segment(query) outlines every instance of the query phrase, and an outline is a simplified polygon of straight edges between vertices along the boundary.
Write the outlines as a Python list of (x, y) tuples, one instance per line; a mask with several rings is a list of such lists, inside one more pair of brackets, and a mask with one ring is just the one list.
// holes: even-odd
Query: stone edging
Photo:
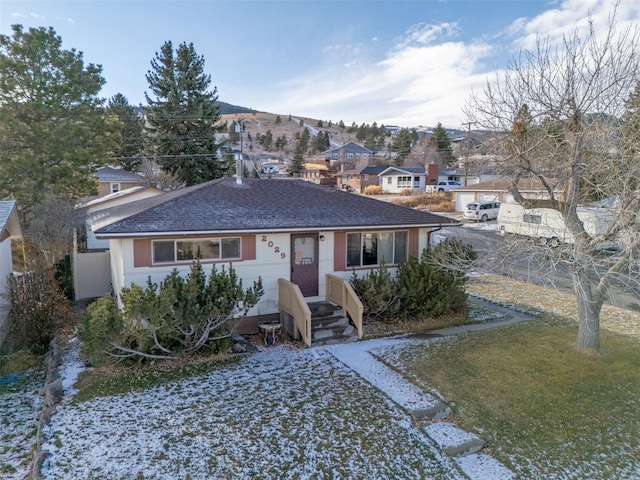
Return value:
[(62, 382), (60, 377), (59, 370), (62, 360), (62, 351), (60, 338), (56, 337), (51, 343), (47, 354), (45, 358), (45, 366), (46, 370), (44, 384), (43, 388), (39, 392), (43, 399), (40, 412), (36, 415), (37, 425), (35, 444), (35, 449), (27, 478), (29, 480), (42, 480), (41, 469), (44, 460), (49, 453), (41, 448), (45, 440), (44, 434), (51, 417), (57, 411), (56, 407), (61, 401), (64, 394)]

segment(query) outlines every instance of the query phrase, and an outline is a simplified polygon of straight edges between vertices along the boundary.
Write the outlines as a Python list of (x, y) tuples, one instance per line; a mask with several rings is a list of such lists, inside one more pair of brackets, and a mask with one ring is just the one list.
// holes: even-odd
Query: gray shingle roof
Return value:
[(0, 201), (0, 238), (5, 230), (8, 230), (10, 235), (14, 237), (20, 237), (22, 234), (17, 215), (16, 202), (12, 200), (13, 201)]
[(102, 167), (97, 170), (95, 175), (100, 182), (142, 182), (146, 179), (144, 177), (136, 173), (129, 171), (117, 168), (109, 167)]
[(163, 233), (195, 233), (273, 231), (324, 229), (345, 230), (369, 227), (387, 227), (408, 226), (423, 227), (459, 224), (456, 220), (391, 204), (380, 200), (344, 192), (337, 189), (299, 180), (287, 179), (243, 179), (243, 184), (239, 186), (234, 178), (224, 178), (97, 212), (91, 220), (94, 232), (99, 236), (131, 236), (156, 235)]

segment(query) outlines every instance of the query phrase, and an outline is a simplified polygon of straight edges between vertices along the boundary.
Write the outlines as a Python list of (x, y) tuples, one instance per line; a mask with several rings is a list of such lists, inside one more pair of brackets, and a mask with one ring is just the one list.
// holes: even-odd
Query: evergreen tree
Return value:
[(282, 121), (280, 116), (278, 114), (275, 119), (275, 123), (276, 125), (281, 124)]
[(118, 148), (116, 132), (119, 124), (110, 120), (98, 95), (105, 82), (100, 65), (84, 64), (82, 53), (62, 48), (62, 40), (52, 28), (30, 28), (26, 33), (21, 25), (12, 25), (12, 35), (0, 35), (0, 198), (15, 198), (20, 208), (23, 221), (28, 224), (29, 211), (46, 197), (59, 196), (72, 200), (96, 193), (95, 168), (113, 155)]
[(455, 159), (452, 152), (451, 140), (448, 135), (446, 131), (439, 121), (430, 138), (430, 143), (436, 150), (439, 154), (441, 159), (442, 159), (443, 163), (447, 164)]
[(270, 129), (266, 131), (265, 135), (261, 136), (260, 141), (261, 144), (265, 150), (271, 150), (272, 145), (273, 141), (273, 135)]
[(398, 133), (391, 146), (391, 150), (397, 154), (394, 164), (398, 165), (402, 165), (407, 156), (411, 153), (411, 149), (414, 143), (417, 139), (417, 133), (403, 127)]
[(151, 152), (156, 155), (162, 167), (189, 185), (195, 184), (223, 176), (225, 166), (217, 158), (218, 146), (215, 141), (216, 125), (220, 117), (216, 86), (210, 91), (211, 79), (210, 75), (204, 73), (205, 59), (196, 53), (193, 44), (181, 43), (175, 52), (172, 43), (167, 41), (151, 62), (151, 69), (146, 75), (153, 98), (145, 92), (148, 106), (146, 110), (151, 133), (149, 136)]
[(297, 176), (301, 172), (304, 167), (304, 155), (307, 151), (310, 135), (310, 134), (307, 128), (304, 128), (302, 133), (296, 132), (297, 143), (294, 151), (294, 155), (289, 169), (289, 176)]
[(130, 105), (126, 97), (119, 92), (109, 100), (107, 112), (121, 122), (120, 136), (121, 144), (120, 150), (115, 153), (121, 166), (126, 170), (135, 171), (140, 164), (142, 155), (144, 150), (144, 120), (134, 107)]

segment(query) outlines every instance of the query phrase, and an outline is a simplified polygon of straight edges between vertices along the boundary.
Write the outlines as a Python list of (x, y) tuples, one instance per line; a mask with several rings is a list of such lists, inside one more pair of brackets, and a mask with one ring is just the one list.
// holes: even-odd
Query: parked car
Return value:
[(261, 173), (266, 174), (279, 174), (279, 168), (278, 166), (270, 165), (266, 165), (261, 168)]
[(461, 187), (462, 185), (460, 182), (456, 181), (442, 181), (438, 183), (437, 187), (437, 191), (440, 192), (448, 192), (454, 189)]
[(463, 214), (463, 218), (473, 220), (484, 222), (493, 219), (497, 219), (500, 208), (500, 202), (480, 201), (467, 204), (466, 208)]

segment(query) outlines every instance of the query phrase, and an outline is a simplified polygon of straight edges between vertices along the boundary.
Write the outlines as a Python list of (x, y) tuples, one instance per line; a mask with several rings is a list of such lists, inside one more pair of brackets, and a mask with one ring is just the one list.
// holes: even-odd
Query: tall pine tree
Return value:
[(434, 129), (430, 139), (430, 143), (436, 150), (443, 165), (449, 165), (455, 158), (452, 149), (451, 140), (446, 130), (439, 121), (437, 125)]
[(112, 115), (121, 122), (120, 136), (121, 142), (121, 147), (116, 156), (120, 164), (125, 170), (134, 171), (138, 168), (142, 160), (141, 156), (144, 150), (144, 122), (142, 117), (134, 107), (130, 105), (126, 97), (119, 93), (109, 99), (107, 112)]
[(117, 148), (116, 123), (110, 121), (103, 107), (103, 100), (97, 96), (105, 82), (100, 65), (84, 64), (82, 53), (74, 49), (66, 50), (62, 48), (62, 40), (52, 28), (31, 28), (26, 32), (21, 25), (12, 25), (12, 36), (0, 34), (0, 199), (13, 198), (17, 200), (23, 220), (27, 222), (32, 208), (47, 197), (60, 196), (72, 201), (96, 193), (95, 168), (114, 154)]
[(205, 59), (197, 54), (192, 43), (181, 43), (175, 52), (170, 40), (164, 44), (151, 62), (151, 70), (145, 75), (151, 91), (151, 95), (144, 93), (148, 104), (146, 110), (149, 126), (149, 151), (156, 156), (158, 162), (164, 169), (183, 181), (188, 186), (224, 176), (225, 172), (224, 164), (217, 157), (218, 145), (215, 139), (215, 133), (220, 127), (216, 125), (220, 117), (216, 86), (210, 91), (211, 79), (210, 75), (204, 73)]

